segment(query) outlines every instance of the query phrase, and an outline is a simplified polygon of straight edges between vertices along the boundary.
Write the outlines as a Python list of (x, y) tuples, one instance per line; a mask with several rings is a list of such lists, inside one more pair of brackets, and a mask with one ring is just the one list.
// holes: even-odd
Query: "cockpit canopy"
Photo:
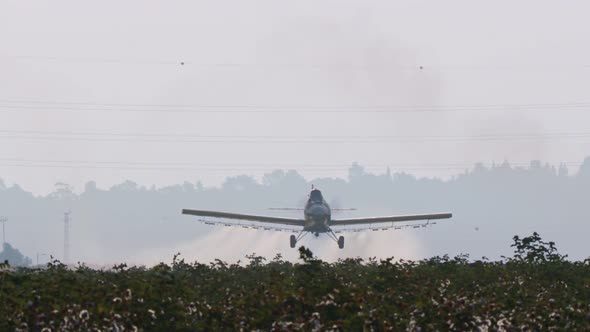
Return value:
[(319, 203), (323, 202), (323, 197), (321, 191), (317, 189), (315, 189), (311, 191), (309, 199), (310, 201), (315, 203)]

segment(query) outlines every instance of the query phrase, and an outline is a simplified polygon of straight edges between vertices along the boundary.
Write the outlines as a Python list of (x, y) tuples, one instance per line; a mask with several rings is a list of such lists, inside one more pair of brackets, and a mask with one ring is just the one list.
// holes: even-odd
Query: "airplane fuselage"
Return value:
[(324, 199), (320, 191), (316, 189), (312, 191), (304, 209), (304, 231), (315, 233), (322, 233), (330, 231), (331, 213), (330, 207)]

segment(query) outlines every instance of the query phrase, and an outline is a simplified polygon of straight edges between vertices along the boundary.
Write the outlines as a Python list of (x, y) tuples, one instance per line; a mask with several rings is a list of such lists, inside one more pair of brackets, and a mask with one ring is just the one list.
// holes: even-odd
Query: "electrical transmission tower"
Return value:
[(68, 264), (70, 256), (69, 255), (70, 244), (69, 241), (69, 233), (70, 217), (71, 211), (68, 211), (64, 213), (64, 260), (63, 264)]
[(5, 239), (5, 223), (7, 222), (7, 218), (5, 217), (0, 217), (0, 221), (2, 224), (3, 246), (3, 248), (6, 242)]

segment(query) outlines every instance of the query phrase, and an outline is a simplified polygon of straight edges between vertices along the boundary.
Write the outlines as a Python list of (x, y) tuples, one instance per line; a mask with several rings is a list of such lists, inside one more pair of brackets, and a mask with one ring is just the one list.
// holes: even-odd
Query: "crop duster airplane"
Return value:
[[(380, 230), (386, 230), (392, 228), (399, 229), (405, 227), (419, 228), (431, 225), (431, 220), (452, 218), (452, 213), (417, 214), (413, 215), (400, 215), (376, 217), (345, 219), (331, 219), (332, 211), (319, 189), (312, 189), (304, 209), (304, 219), (300, 219), (229, 213), (225, 212), (187, 209), (182, 210), (182, 214), (221, 219), (231, 219), (252, 222), (257, 224), (244, 224), (228, 222), (217, 222), (204, 219), (198, 219), (208, 224), (221, 224), (227, 226), (240, 226), (246, 228), (262, 228), (267, 230), (291, 231), (299, 234), (290, 236), (290, 245), (292, 249), (306, 234), (311, 233), (318, 237), (320, 233), (325, 233), (337, 242), (339, 249), (344, 248), (344, 236), (337, 237), (335, 233), (339, 233), (343, 231)], [(400, 223), (426, 219), (427, 223), (419, 224), (402, 224)], [(358, 225), (366, 227), (354, 227)]]

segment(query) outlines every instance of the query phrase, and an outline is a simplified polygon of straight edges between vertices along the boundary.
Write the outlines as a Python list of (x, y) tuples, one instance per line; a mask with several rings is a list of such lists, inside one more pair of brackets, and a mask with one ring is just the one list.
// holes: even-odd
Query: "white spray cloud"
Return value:
[(291, 261), (297, 261), (299, 256), (298, 247), (304, 246), (310, 249), (316, 257), (328, 262), (334, 262), (341, 258), (358, 257), (365, 259), (370, 257), (383, 258), (394, 257), (398, 259), (415, 260), (424, 257), (424, 251), (419, 238), (410, 230), (374, 232), (345, 233), (345, 249), (339, 249), (333, 240), (322, 234), (318, 237), (309, 234), (299, 243), (295, 249), (289, 247), (289, 233), (279, 232), (269, 232), (245, 229), (225, 228), (219, 228), (212, 231), (206, 236), (179, 244), (173, 247), (161, 247), (137, 254), (131, 261), (141, 264), (152, 265), (160, 262), (171, 263), (174, 254), (181, 253), (180, 257), (188, 261), (195, 261), (206, 263), (219, 259), (229, 263), (248, 261), (244, 257), (254, 253), (269, 260), (280, 254), (285, 259)]

